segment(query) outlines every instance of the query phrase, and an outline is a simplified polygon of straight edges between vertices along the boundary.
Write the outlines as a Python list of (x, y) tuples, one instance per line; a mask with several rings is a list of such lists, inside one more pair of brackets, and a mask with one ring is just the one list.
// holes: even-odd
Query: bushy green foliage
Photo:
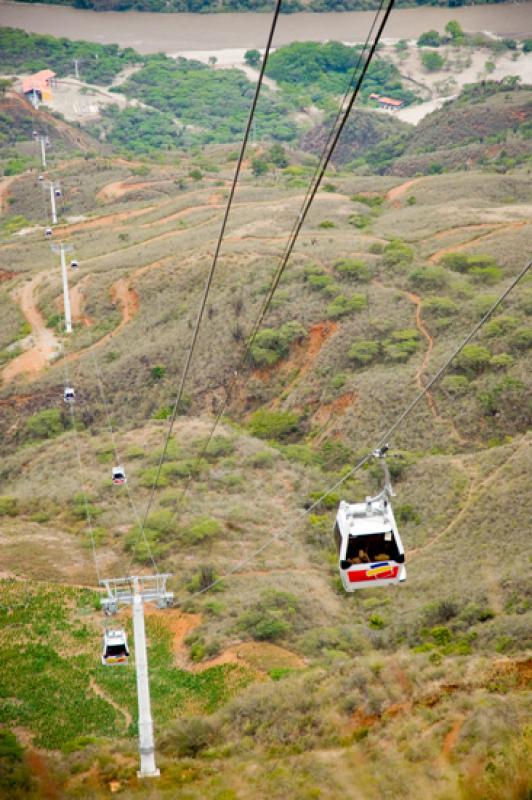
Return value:
[(175, 148), (183, 144), (183, 134), (176, 126), (171, 115), (151, 109), (129, 107), (120, 111), (117, 106), (110, 105), (103, 108), (101, 115), (101, 120), (91, 129), (95, 136), (105, 135), (105, 140), (119, 149), (133, 153), (139, 153)]
[(417, 41), (417, 46), (420, 47), (428, 46), (433, 47), (439, 47), (441, 43), (441, 38), (437, 30), (432, 29), (425, 32), (420, 35)]
[(383, 264), (386, 266), (409, 265), (412, 263), (414, 256), (414, 251), (410, 246), (398, 239), (394, 239), (387, 244), (384, 248), (383, 255)]
[(24, 750), (13, 733), (8, 730), (0, 730), (0, 796), (14, 800), (28, 796), (32, 786), (31, 772), (24, 758)]
[(252, 67), (256, 67), (260, 64), (261, 60), (261, 55), (259, 51), (255, 49), (249, 49), (244, 54), (244, 59), (247, 65)]
[(457, 357), (455, 363), (456, 367), (467, 374), (472, 375), (481, 372), (489, 365), (492, 355), (485, 347), (475, 344), (467, 344)]
[(249, 611), (243, 613), (238, 619), (237, 626), (240, 630), (250, 634), (254, 639), (274, 641), (288, 634), (292, 629), (295, 618), (299, 609), (299, 601), (295, 596), (289, 593), (271, 589), (263, 592), (260, 601), (254, 604)]
[(483, 335), (487, 338), (499, 338), (513, 330), (518, 326), (519, 320), (515, 317), (508, 315), (501, 315), (501, 316), (493, 318), (486, 323), (483, 328)]
[(370, 340), (361, 340), (354, 343), (348, 351), (348, 355), (350, 359), (360, 366), (364, 366), (372, 362), (378, 355), (380, 351), (380, 346), (378, 342)]
[(404, 328), (404, 329), (393, 332), (390, 337), (383, 342), (383, 347), (384, 353), (387, 359), (398, 362), (407, 361), (413, 353), (415, 353), (419, 346), (419, 332), (414, 328)]
[(57, 409), (51, 408), (39, 412), (29, 418), (26, 423), (26, 429), (29, 436), (34, 439), (43, 439), (52, 438), (63, 432), (64, 428), (61, 412)]
[(443, 378), (441, 385), (444, 389), (452, 395), (461, 395), (466, 393), (469, 388), (469, 379), (464, 375), (448, 375)]
[(412, 271), (408, 276), (408, 282), (412, 288), (432, 291), (443, 288), (447, 285), (449, 277), (445, 269), (437, 265), (432, 266), (420, 267)]
[(423, 310), (426, 315), (437, 317), (446, 317), (458, 313), (459, 309), (458, 305), (448, 297), (431, 297), (423, 301)]
[(74, 58), (82, 60), (81, 69), (82, 79), (90, 83), (109, 84), (117, 74), (129, 64), (143, 61), (142, 57), (131, 48), (121, 49), (116, 45), (105, 45), (95, 44), (84, 41), (75, 41), (65, 38), (58, 38), (48, 35), (29, 34), (19, 29), (7, 28), (0, 28), (0, 50), (2, 54), (2, 67), (5, 72), (34, 72), (44, 69), (53, 69), (60, 77), (74, 74)]
[[(355, 65), (360, 56), (361, 46), (349, 46), (333, 41), (323, 44), (316, 42), (296, 42), (278, 48), (269, 58), (265, 74), (276, 80), (293, 94), (295, 89), (302, 103), (307, 98), (317, 105), (326, 106), (330, 97), (342, 94), (346, 89)], [(403, 86), (400, 74), (396, 66), (390, 61), (380, 58), (374, 58), (369, 67), (360, 92), (361, 102), (367, 102), (370, 94), (375, 92), (400, 98), (409, 103), (416, 99), (416, 94)]]
[(428, 51), (421, 53), (421, 61), (425, 69), (430, 72), (441, 70), (444, 66), (445, 60), (440, 54), (432, 51)]
[(213, 538), (221, 533), (222, 527), (219, 521), (206, 515), (202, 515), (194, 519), (191, 523), (186, 526), (186, 531), (183, 538), (192, 543), (199, 543)]
[(365, 295), (359, 293), (355, 293), (348, 296), (341, 294), (334, 298), (327, 307), (326, 312), (328, 318), (333, 319), (338, 319), (347, 315), (355, 313), (359, 311), (367, 306), (367, 299)]
[(276, 439), (283, 440), (298, 432), (299, 430), (300, 417), (297, 413), (288, 411), (270, 411), (266, 409), (259, 409), (252, 414), (248, 426), (250, 431), (253, 435), (263, 439)]
[(286, 323), (278, 330), (270, 329), (266, 328), (258, 332), (250, 349), (250, 356), (252, 363), (258, 366), (271, 366), (288, 354), (290, 344), (295, 341), (304, 337), (306, 333), (304, 327), (299, 323), (294, 321)]
[[(246, 121), (254, 91), (254, 86), (242, 71), (234, 69), (214, 70), (202, 63), (181, 58), (175, 60), (163, 55), (151, 56), (144, 67), (135, 73), (134, 77), (120, 87), (120, 91), (178, 119), (183, 126), (192, 126), (186, 133), (186, 142), (230, 142), (240, 137)], [(288, 105), (272, 93), (265, 91), (255, 117), (256, 131), (259, 139), (266, 135), (285, 142), (295, 135), (296, 127), (288, 117)]]
[(523, 326), (514, 331), (510, 337), (509, 342), (513, 351), (523, 351), (530, 348), (532, 345), (532, 327), (527, 327)]
[(6, 516), (15, 517), (19, 512), (18, 506), (18, 502), (16, 498), (9, 496), (4, 495), (0, 497), (0, 516)]
[(502, 278), (502, 271), (496, 262), (494, 258), (488, 255), (465, 255), (461, 253), (451, 253), (443, 256), (442, 263), (448, 268), (458, 272), (469, 274), (477, 281), (489, 284), (496, 283)]

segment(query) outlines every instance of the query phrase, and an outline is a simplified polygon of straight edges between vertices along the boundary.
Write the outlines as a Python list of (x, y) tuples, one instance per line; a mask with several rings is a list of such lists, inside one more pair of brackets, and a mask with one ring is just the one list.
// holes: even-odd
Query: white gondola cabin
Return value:
[(60, 198), (62, 195), (62, 193), (60, 189), (59, 188), (55, 188), (54, 193), (56, 198)]
[(376, 496), (366, 498), (365, 502), (357, 503), (340, 502), (334, 528), (335, 537), (339, 558), (339, 572), (345, 591), (352, 592), (362, 588), (381, 587), (401, 582), (406, 579), (405, 555), (403, 546), (396, 524), (390, 499), (393, 495), (388, 469), (384, 457), (385, 449), (376, 452), (375, 456), (383, 459), (385, 482), (383, 490)]
[(119, 629), (106, 629), (103, 638), (102, 656), (101, 658), (103, 666), (128, 665), (129, 651), (126, 631), (121, 628)]
[(45, 230), (44, 234), (46, 238), (48, 238), (52, 237), (53, 233), (53, 232), (52, 228), (48, 227)]
[(71, 269), (77, 269), (79, 266), (78, 260), (74, 259), (72, 261), (71, 259), (70, 265)]
[(112, 480), (113, 484), (118, 485), (124, 485), (127, 481), (125, 471), (123, 466), (120, 465), (112, 468)]
[(45, 181), (44, 180), (44, 176), (43, 175), (39, 175), (38, 177), (38, 181), (41, 182)]
[(70, 404), (74, 403), (75, 399), (75, 390), (71, 387), (65, 387), (64, 392), (64, 401), (65, 403)]

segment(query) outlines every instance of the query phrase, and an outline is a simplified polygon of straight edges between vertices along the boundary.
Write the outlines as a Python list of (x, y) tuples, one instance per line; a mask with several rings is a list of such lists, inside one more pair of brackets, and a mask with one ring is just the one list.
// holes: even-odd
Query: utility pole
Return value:
[(107, 589), (107, 596), (100, 600), (105, 614), (113, 614), (117, 612), (120, 605), (131, 605), (133, 610), (133, 622), (136, 680), (137, 684), (140, 767), (137, 773), (138, 777), (157, 777), (161, 773), (156, 766), (154, 737), (150, 695), (148, 665), (144, 617), (144, 602), (155, 602), (159, 608), (167, 608), (173, 603), (173, 593), (166, 590), (166, 583), (171, 574), (158, 574), (145, 576), (133, 576), (121, 578), (100, 580), (100, 584)]
[(70, 300), (68, 282), (68, 274), (66, 264), (65, 253), (73, 249), (72, 246), (62, 243), (59, 245), (52, 245), (52, 250), (60, 254), (61, 269), (63, 285), (64, 308), (65, 330), (66, 333), (72, 333), (72, 324)]
[(39, 136), (40, 145), (41, 149), (41, 162), (43, 167), (46, 168), (47, 164), (46, 163), (46, 145), (47, 137), (43, 136)]
[(55, 197), (55, 187), (53, 182), (50, 182), (49, 188), (50, 190), (51, 215), (52, 219), (52, 224), (57, 224), (57, 217)]
[(80, 77), (79, 74), (79, 63), (80, 59), (76, 58), (74, 58), (75, 74), (76, 79), (80, 80), (79, 79)]

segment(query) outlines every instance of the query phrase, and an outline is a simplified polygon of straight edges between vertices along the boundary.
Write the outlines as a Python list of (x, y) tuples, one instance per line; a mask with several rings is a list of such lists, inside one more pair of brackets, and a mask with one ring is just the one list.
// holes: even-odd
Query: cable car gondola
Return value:
[(127, 481), (125, 471), (123, 466), (120, 465), (112, 468), (112, 481), (114, 485), (124, 485)]
[(364, 503), (340, 502), (334, 528), (334, 532), (339, 558), (339, 572), (345, 592), (352, 592), (358, 589), (380, 587), (398, 583), (406, 580), (406, 573), (404, 549), (396, 524), (390, 499), (394, 495), (391, 485), (389, 472), (385, 459), (386, 448), (375, 451), (374, 456), (382, 460), (384, 471), (384, 486), (381, 492), (373, 497), (367, 497)]
[(69, 404), (74, 403), (75, 399), (75, 392), (73, 388), (71, 387), (65, 387), (64, 392), (64, 402)]
[(52, 228), (48, 227), (45, 230), (44, 234), (46, 238), (48, 238), (52, 237), (53, 233), (53, 232)]
[(54, 193), (56, 198), (60, 198), (62, 195), (61, 191), (59, 188), (55, 188)]
[(127, 635), (124, 629), (106, 629), (104, 633), (103, 640), (102, 655), (101, 659), (104, 666), (124, 665), (128, 665), (129, 652)]
[(79, 265), (78, 261), (74, 259), (72, 261), (71, 259), (70, 265), (71, 269), (77, 269)]

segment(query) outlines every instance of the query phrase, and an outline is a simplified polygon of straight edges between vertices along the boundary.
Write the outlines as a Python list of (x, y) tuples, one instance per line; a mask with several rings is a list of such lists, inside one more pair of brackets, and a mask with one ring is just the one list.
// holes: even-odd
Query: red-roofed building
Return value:
[(396, 110), (400, 109), (404, 105), (404, 101), (382, 96), (378, 98), (378, 103), (381, 108), (389, 110)]
[(52, 99), (52, 88), (56, 83), (56, 73), (50, 70), (41, 70), (41, 71), (22, 79), (22, 90), (25, 95), (35, 100), (35, 98), (42, 102)]

